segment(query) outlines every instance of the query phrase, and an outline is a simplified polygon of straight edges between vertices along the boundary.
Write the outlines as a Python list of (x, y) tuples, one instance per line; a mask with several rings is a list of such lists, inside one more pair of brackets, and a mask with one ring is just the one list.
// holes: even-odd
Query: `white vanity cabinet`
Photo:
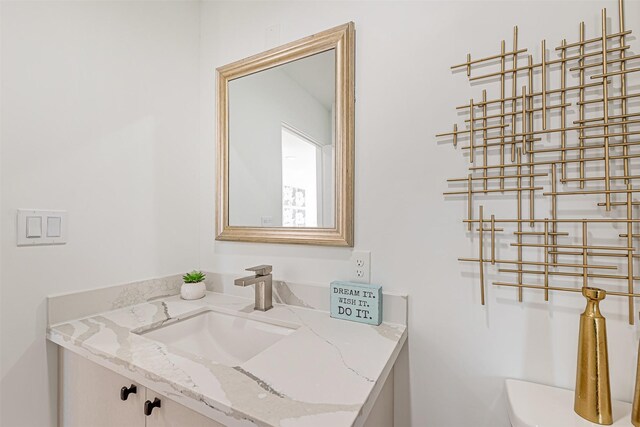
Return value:
[(160, 399), (162, 406), (153, 410), (151, 414), (146, 419), (146, 427), (153, 427), (224, 427), (223, 425), (200, 414), (174, 401), (153, 392), (153, 390), (147, 389), (146, 395), (148, 400), (153, 401), (156, 397)]
[[(188, 408), (183, 405), (165, 397), (158, 393), (83, 357), (63, 347), (59, 347), (59, 402), (58, 427), (224, 427), (224, 425)], [(393, 427), (393, 370), (392, 370), (375, 402), (363, 427)], [(153, 402), (156, 398), (160, 400), (160, 407), (155, 407), (148, 416), (144, 414), (145, 401)], [(128, 393), (125, 400), (120, 399), (122, 387), (130, 388), (133, 384), (136, 388), (135, 392)]]
[[(204, 416), (141, 385), (134, 383), (129, 379), (84, 358), (68, 350), (59, 348), (59, 427), (66, 427), (180, 427), (223, 427), (223, 425)], [(153, 402), (156, 397), (161, 400), (161, 406), (153, 409), (149, 417), (143, 413), (146, 400)], [(121, 399), (121, 389), (132, 385), (136, 386), (136, 392), (129, 393), (125, 401)]]

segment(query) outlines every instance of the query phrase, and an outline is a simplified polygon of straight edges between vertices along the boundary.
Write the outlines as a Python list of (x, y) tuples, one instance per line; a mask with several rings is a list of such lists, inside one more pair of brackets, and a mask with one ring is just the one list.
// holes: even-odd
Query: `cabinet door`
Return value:
[(363, 427), (394, 427), (394, 370), (392, 369), (385, 382)]
[(151, 415), (146, 417), (146, 427), (224, 427), (224, 425), (208, 418), (178, 403), (160, 395), (147, 388), (146, 398), (152, 403), (156, 397), (161, 400), (161, 407), (153, 409)]
[[(145, 427), (145, 417), (143, 412), (146, 390), (145, 388), (118, 374), (61, 347), (59, 353), (59, 427), (113, 427), (117, 426), (138, 427)], [(121, 400), (120, 393), (122, 387), (130, 387), (133, 383), (137, 388), (137, 392), (129, 394), (126, 401)]]

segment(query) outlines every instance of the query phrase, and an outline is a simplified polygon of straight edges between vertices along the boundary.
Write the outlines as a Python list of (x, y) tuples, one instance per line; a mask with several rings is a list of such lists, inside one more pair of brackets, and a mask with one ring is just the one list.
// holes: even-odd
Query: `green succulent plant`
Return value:
[(195, 270), (191, 272), (184, 275), (183, 274), (183, 279), (184, 283), (199, 283), (205, 280), (206, 275), (200, 271), (195, 271)]

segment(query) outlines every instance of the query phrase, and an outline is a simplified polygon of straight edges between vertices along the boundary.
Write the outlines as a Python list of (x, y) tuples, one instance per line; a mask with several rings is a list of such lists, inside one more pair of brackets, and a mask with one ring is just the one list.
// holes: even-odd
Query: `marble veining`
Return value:
[(295, 295), (285, 281), (273, 281), (273, 295), (275, 302), (302, 307), (309, 308), (315, 308), (304, 301)]
[[(309, 309), (302, 300), (296, 305), (275, 304), (273, 309), (264, 313), (250, 310), (251, 302), (242, 297), (211, 292), (198, 301), (185, 301), (176, 296), (152, 300), (76, 320), (64, 322), (48, 327), (48, 339), (97, 363), (107, 367), (228, 426), (278, 426), (282, 427), (313, 426), (361, 426), (367, 418), (366, 409), (377, 395), (406, 338), (406, 326), (388, 323), (372, 326), (330, 318), (327, 312)], [(298, 329), (254, 357), (237, 366), (230, 367), (172, 347), (145, 337), (139, 333), (210, 310)], [(277, 293), (293, 299), (282, 281)]]
[(182, 275), (174, 275), (166, 277), (137, 282), (129, 286), (125, 286), (113, 301), (111, 305), (112, 309), (120, 308), (146, 301), (163, 298), (169, 296), (176, 295), (179, 291), (182, 281)]
[(156, 278), (101, 288), (52, 296), (48, 297), (48, 324), (55, 324), (87, 316), (91, 314), (117, 309), (164, 298), (178, 294), (182, 283), (182, 275), (173, 275), (165, 277)]

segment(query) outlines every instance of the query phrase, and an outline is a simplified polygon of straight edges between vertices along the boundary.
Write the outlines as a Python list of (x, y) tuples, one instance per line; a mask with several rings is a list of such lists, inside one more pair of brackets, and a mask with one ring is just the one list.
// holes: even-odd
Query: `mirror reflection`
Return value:
[(228, 83), (229, 145), (229, 225), (252, 227), (295, 227), (328, 228), (334, 227), (335, 211), (335, 87), (335, 48), (327, 51), (232, 80)]

